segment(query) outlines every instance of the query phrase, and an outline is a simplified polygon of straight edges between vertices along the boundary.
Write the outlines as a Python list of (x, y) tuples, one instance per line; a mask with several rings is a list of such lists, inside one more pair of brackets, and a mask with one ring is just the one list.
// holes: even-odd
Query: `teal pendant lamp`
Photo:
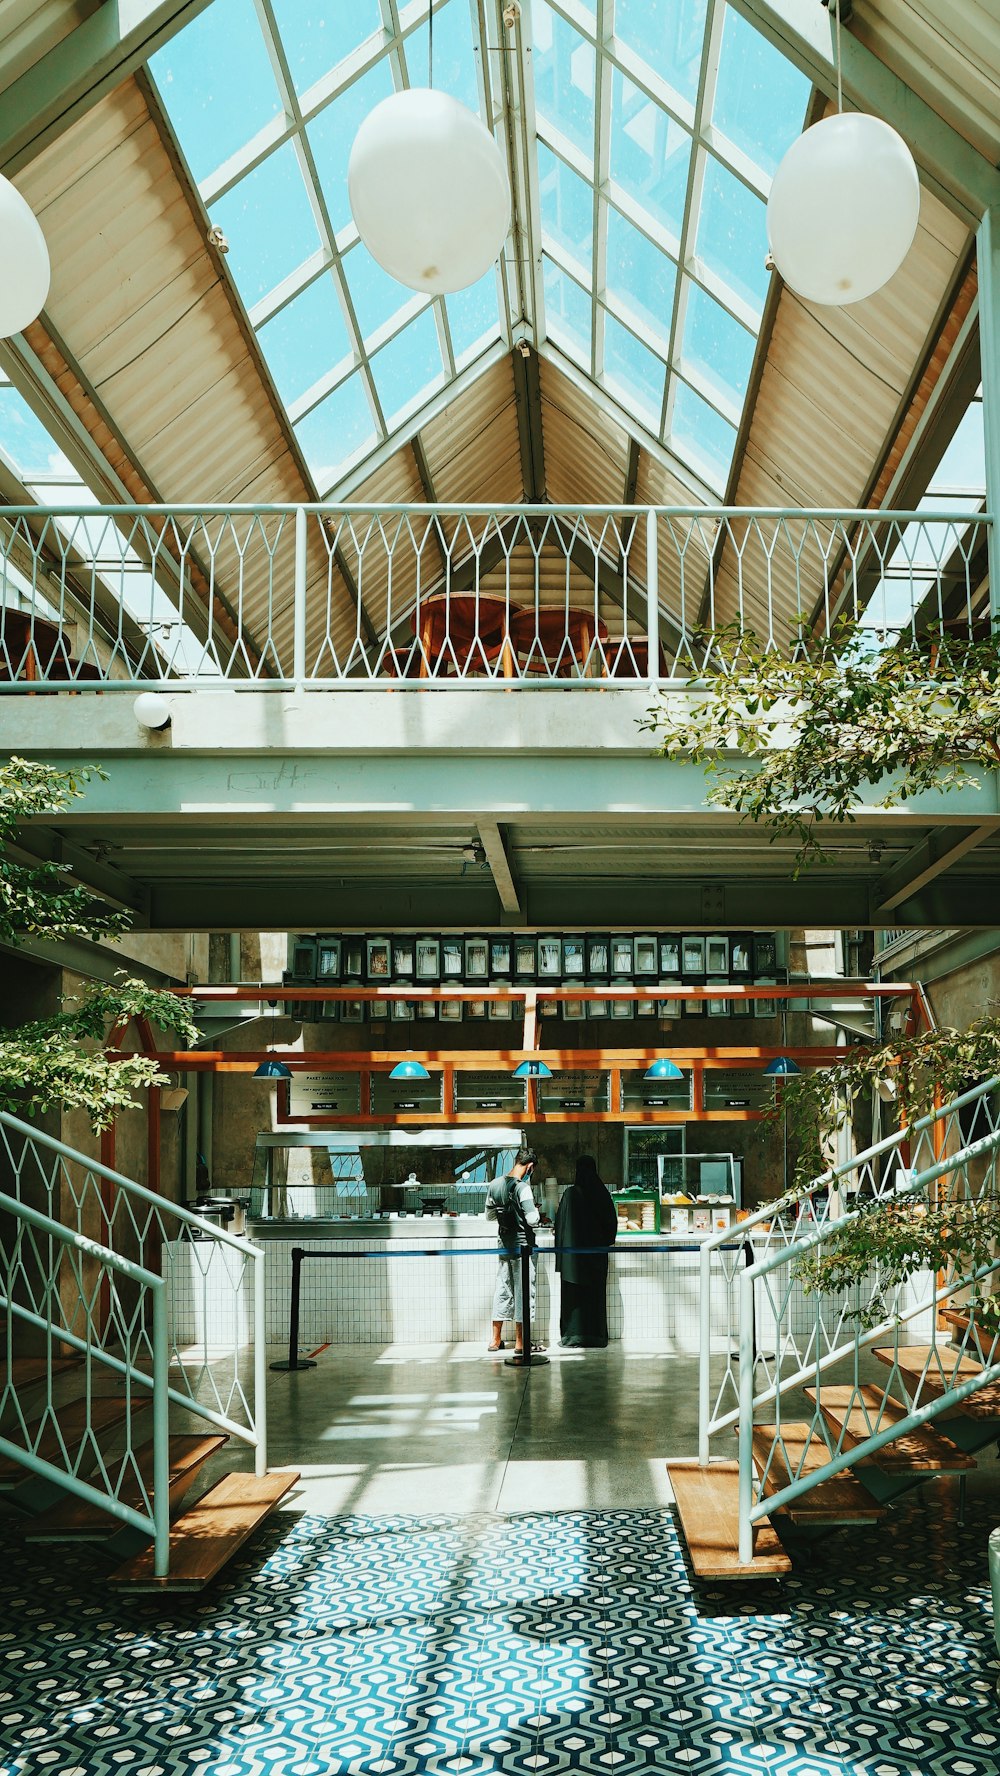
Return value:
[(397, 1063), (391, 1070), (388, 1077), (392, 1080), (403, 1081), (429, 1081), (430, 1075), (427, 1069), (419, 1061), (409, 1058)]
[[(293, 1076), (290, 1069), (282, 1060), (275, 1058), (269, 1058), (259, 1063), (253, 1074), (253, 1079), (264, 1080), (288, 1080)], [(273, 1047), (275, 1037), (274, 1032), (275, 1012), (277, 1001), (268, 1001), (271, 1011), (271, 1046)]]
[(668, 1057), (659, 1057), (650, 1064), (643, 1076), (645, 1080), (654, 1081), (679, 1080), (683, 1078), (682, 1070)]
[(797, 1063), (790, 1056), (780, 1055), (770, 1061), (763, 1070), (764, 1077), (788, 1077), (799, 1074), (801, 1070)]
[(551, 1077), (551, 1070), (544, 1061), (537, 1060), (524, 1060), (513, 1070), (512, 1077), (519, 1080), (532, 1079), (546, 1079)]

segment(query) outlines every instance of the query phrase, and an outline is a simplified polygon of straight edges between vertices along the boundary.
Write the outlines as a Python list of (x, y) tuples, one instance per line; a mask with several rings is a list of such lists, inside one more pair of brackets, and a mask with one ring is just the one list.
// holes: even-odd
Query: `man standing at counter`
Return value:
[(523, 1351), (523, 1321), (520, 1253), (526, 1248), (530, 1255), (529, 1309), (533, 1322), (535, 1313), (535, 1229), (541, 1220), (530, 1187), (530, 1176), (536, 1161), (535, 1152), (524, 1147), (518, 1151), (510, 1172), (502, 1179), (491, 1183), (485, 1207), (486, 1219), (497, 1222), (500, 1242), (497, 1279), (492, 1308), (492, 1340), (488, 1347), (491, 1352), (502, 1349), (503, 1321), (512, 1319), (515, 1329), (514, 1354)]

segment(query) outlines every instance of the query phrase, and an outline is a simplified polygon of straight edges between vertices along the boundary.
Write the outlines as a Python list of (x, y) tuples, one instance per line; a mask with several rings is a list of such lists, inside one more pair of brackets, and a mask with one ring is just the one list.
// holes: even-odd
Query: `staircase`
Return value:
[[(963, 1510), (965, 1478), (981, 1449), (1000, 1440), (1000, 1331), (984, 1304), (1000, 1266), (988, 1219), (1000, 1197), (999, 1079), (992, 1079), (815, 1180), (809, 1191), (760, 1210), (731, 1234), (710, 1236), (702, 1249), (699, 1463), (668, 1464), (680, 1521), (696, 1575), (715, 1578), (778, 1576), (790, 1567), (789, 1550), (817, 1532), (877, 1524), (901, 1495), (934, 1479), (957, 1479)], [(944, 1205), (960, 1210), (971, 1255), (953, 1254), (944, 1273), (920, 1272), (903, 1280), (881, 1260), (844, 1264), (862, 1217), (888, 1209), (919, 1221)], [(733, 1433), (738, 1436), (738, 1458), (730, 1459)]]
[[(110, 1561), (109, 1581), (120, 1590), (197, 1590), (208, 1584), (299, 1480), (293, 1471), (268, 1472), (266, 1450), (263, 1251), (0, 1111), (0, 1491), (22, 1514), (27, 1542), (84, 1541), (101, 1544)], [(226, 1445), (239, 1442), (254, 1450), (254, 1472), (228, 1472), (190, 1505), (187, 1500)], [(193, 1330), (180, 1317), (192, 1297), (206, 1306)]]

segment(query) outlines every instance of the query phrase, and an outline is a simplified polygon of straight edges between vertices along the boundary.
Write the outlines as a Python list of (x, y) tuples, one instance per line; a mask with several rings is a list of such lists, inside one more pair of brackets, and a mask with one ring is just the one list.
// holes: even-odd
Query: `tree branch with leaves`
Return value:
[(825, 828), (856, 821), (863, 791), (879, 790), (870, 808), (897, 808), (926, 791), (938, 792), (977, 784), (979, 769), (1000, 766), (1000, 636), (979, 641), (932, 632), (880, 648), (872, 632), (855, 622), (842, 621), (828, 638), (811, 640), (787, 660), (737, 624), (703, 637), (706, 663), (679, 693), (666, 691), (639, 725), (659, 738), (663, 755), (683, 755), (706, 765), (713, 780), (708, 800), (798, 844), (795, 872), (825, 860)]

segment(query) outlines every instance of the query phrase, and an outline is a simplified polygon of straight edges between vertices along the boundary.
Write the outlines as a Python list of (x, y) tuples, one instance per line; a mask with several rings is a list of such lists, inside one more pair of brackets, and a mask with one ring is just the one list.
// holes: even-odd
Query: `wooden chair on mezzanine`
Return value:
[(514, 677), (515, 656), (510, 633), (516, 608), (496, 595), (452, 592), (432, 595), (420, 601), (411, 615), (411, 625), (419, 643), (419, 678), (424, 679), (446, 676), (493, 675), (499, 661), (504, 679)]
[(609, 634), (607, 624), (590, 609), (561, 605), (522, 607), (511, 611), (510, 638), (519, 668), (526, 673), (543, 673), (549, 677), (604, 676), (605, 650)]

